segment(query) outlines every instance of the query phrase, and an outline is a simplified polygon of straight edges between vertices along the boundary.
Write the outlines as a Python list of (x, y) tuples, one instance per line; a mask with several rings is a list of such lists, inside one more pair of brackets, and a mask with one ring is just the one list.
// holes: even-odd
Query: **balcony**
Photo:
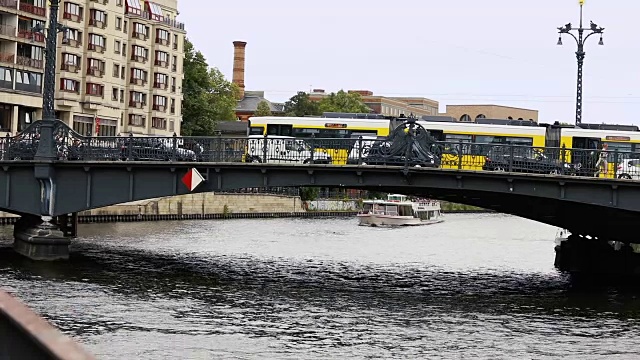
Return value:
[(135, 55), (136, 54), (132, 54), (131, 59), (133, 61), (135, 61), (141, 63), (146, 63), (147, 61), (147, 57)]
[(155, 42), (156, 44), (165, 45), (163, 46), (168, 46), (170, 43), (168, 39), (163, 39), (159, 37), (156, 37)]
[(16, 64), (20, 65), (37, 69), (43, 69), (44, 65), (44, 61), (23, 56), (17, 56), (16, 59)]
[(0, 63), (15, 65), (15, 54), (5, 53), (0, 53)]
[(70, 63), (68, 64), (63, 63), (60, 70), (74, 73), (78, 73), (80, 69), (80, 68), (79, 64)]
[(173, 85), (171, 87), (171, 92), (174, 93), (176, 92), (176, 87), (177, 86)]
[(90, 19), (89, 21), (89, 25), (95, 27), (104, 29), (105, 27), (106, 29), (106, 23), (102, 21), (94, 19)]
[(149, 35), (141, 32), (137, 32), (135, 30), (132, 34), (132, 37), (136, 39), (142, 40), (146, 41), (147, 39), (148, 41)]
[(153, 87), (157, 89), (162, 89), (166, 90), (168, 88), (168, 84), (166, 83), (154, 82), (154, 83)]
[(103, 46), (94, 44), (89, 44), (88, 46), (88, 50), (97, 52), (102, 53), (104, 53), (105, 49)]
[(140, 101), (130, 101), (129, 104), (130, 107), (135, 108), (140, 108), (140, 109), (147, 105), (145, 104), (147, 103)]
[(130, 84), (142, 86), (146, 84), (147, 82), (146, 80), (138, 78), (133, 78), (133, 76), (130, 80)]
[(94, 67), (92, 67), (87, 69), (87, 75), (96, 77), (100, 77), (100, 78), (104, 76), (104, 72), (100, 68)]
[(63, 19), (68, 20), (79, 23), (83, 20), (83, 18), (81, 14), (74, 14), (65, 12), (64, 14), (63, 12)]
[(68, 46), (78, 48), (82, 46), (82, 44), (81, 40), (69, 39), (68, 37), (66, 40), (62, 42), (62, 44)]
[(162, 112), (166, 112), (166, 106), (164, 105), (154, 104), (153, 107), (153, 111)]
[(80, 98), (80, 93), (67, 90), (59, 90), (61, 91), (56, 91), (55, 95), (56, 105), (62, 107), (72, 107), (76, 105)]
[(11, 37), (16, 37), (16, 27), (8, 25), (2, 24), (0, 24), (0, 35)]
[(36, 42), (43, 43), (45, 42), (45, 37), (43, 33), (39, 32), (34, 32), (30, 30), (24, 29), (19, 28), (18, 31), (17, 37)]
[(18, 6), (17, 4), (17, 0), (0, 0), (0, 8), (5, 7), (3, 8), (8, 8), (17, 10)]
[(25, 3), (21, 2), (19, 6), (20, 10), (37, 16), (44, 17), (46, 13), (46, 9), (43, 7), (34, 6), (33, 4)]
[(171, 114), (175, 114), (175, 106), (171, 106), (170, 108), (170, 112)]
[(169, 67), (169, 63), (168, 61), (156, 60), (155, 59), (154, 65), (158, 67), (168, 68)]
[(161, 20), (157, 20), (153, 19), (153, 15), (146, 11), (143, 11), (140, 15), (132, 13), (127, 13), (127, 16), (139, 18), (143, 18), (143, 19), (162, 24), (180, 30), (184, 31), (185, 29), (184, 24), (175, 20), (166, 18), (166, 17)]

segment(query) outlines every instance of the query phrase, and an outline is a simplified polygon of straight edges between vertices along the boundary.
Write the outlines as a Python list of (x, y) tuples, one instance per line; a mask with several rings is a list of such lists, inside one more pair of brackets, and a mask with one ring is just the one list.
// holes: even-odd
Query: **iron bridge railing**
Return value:
[[(55, 144), (58, 160), (69, 161), (157, 161), (180, 162), (241, 162), (259, 164), (318, 164), (338, 166), (342, 165), (419, 167), (482, 171), (494, 171), (633, 179), (640, 179), (640, 153), (612, 150), (540, 147), (512, 144), (454, 142), (438, 141), (412, 128), (397, 130), (386, 139), (350, 138), (297, 138), (277, 136), (256, 136), (232, 138), (220, 137), (198, 137), (108, 136), (88, 137), (79, 135), (64, 125), (55, 128)], [(14, 137), (0, 138), (1, 162), (11, 162), (34, 159), (39, 142), (39, 132), (36, 125)]]

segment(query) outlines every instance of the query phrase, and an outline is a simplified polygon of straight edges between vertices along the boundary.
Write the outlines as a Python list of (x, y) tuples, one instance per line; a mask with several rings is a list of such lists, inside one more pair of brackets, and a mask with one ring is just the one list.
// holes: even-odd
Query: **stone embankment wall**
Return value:
[[(137, 201), (84, 211), (79, 213), (79, 221), (83, 223), (92, 222), (115, 222), (200, 219), (243, 218), (290, 217), (304, 217), (354, 215), (357, 211), (357, 202), (336, 200), (321, 200), (305, 203), (297, 196), (289, 196), (265, 194), (237, 194), (199, 193)], [(13, 224), (19, 217), (13, 214), (0, 212), (0, 225)]]
[(262, 194), (233, 194), (199, 193), (145, 200), (110, 206), (86, 211), (79, 213), (80, 216), (99, 215), (192, 215), (248, 213), (286, 213), (306, 212), (299, 197)]

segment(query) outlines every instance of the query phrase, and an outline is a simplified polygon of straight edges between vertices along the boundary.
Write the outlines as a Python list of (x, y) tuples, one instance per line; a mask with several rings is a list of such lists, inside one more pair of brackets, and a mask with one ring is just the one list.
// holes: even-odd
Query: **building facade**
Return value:
[[(419, 97), (389, 97), (374, 95), (372, 91), (366, 90), (348, 90), (349, 93), (358, 93), (361, 97), (362, 102), (370, 108), (374, 113), (389, 116), (398, 116), (402, 114), (408, 116), (412, 114), (418, 117), (426, 115), (437, 115), (439, 110), (439, 102), (430, 99)], [(323, 89), (314, 89), (308, 94), (311, 101), (319, 101), (330, 94)]]
[(538, 123), (538, 110), (520, 108), (497, 105), (446, 105), (446, 113), (439, 115), (451, 117), (459, 121), (468, 122), (472, 122), (477, 118), (498, 119), (521, 120), (527, 120)]
[[(183, 24), (176, 21), (177, 0), (157, 0), (153, 2), (142, 0), (65, 0), (60, 3), (58, 21), (68, 29), (58, 35), (55, 106), (56, 116), (82, 135), (107, 136), (130, 133), (162, 136), (180, 133), (185, 29)], [(45, 38), (43, 33), (33, 31), (35, 26), (48, 26), (49, 9), (47, 0), (0, 0), (0, 135), (21, 131), (42, 116), (42, 102)]]

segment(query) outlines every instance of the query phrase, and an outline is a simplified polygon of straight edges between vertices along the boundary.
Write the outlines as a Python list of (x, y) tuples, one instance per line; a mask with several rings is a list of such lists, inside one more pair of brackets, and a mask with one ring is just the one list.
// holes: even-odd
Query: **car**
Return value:
[(579, 168), (571, 164), (561, 161), (553, 154), (546, 154), (542, 149), (524, 148), (515, 148), (515, 151), (509, 147), (497, 147), (488, 151), (485, 157), (485, 162), (482, 168), (486, 171), (505, 171), (544, 174), (561, 174), (574, 175)]
[(617, 170), (617, 177), (620, 179), (640, 179), (640, 159), (628, 159), (623, 161), (618, 165)]
[(305, 164), (332, 164), (332, 158), (325, 152), (314, 149), (307, 143), (303, 140), (287, 136), (269, 136), (266, 138), (260, 135), (254, 135), (248, 137), (247, 146), (247, 151), (245, 157), (245, 162), (258, 163), (282, 163)]

